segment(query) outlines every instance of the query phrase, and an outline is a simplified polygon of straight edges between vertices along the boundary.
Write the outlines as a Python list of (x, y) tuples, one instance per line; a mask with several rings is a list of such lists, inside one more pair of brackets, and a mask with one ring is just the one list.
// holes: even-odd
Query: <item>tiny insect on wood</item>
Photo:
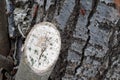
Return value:
[(86, 12), (85, 9), (81, 8), (83, 9), (80, 9), (80, 14), (84, 16)]

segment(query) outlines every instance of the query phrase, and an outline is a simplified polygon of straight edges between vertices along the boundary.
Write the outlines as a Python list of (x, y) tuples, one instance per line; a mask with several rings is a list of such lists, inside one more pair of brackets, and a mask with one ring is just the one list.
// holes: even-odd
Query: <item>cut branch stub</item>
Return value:
[(48, 80), (48, 78), (58, 58), (61, 46), (61, 40), (60, 35), (58, 31), (54, 25), (48, 22), (44, 22), (40, 23), (34, 26), (34, 28), (32, 29), (28, 35), (26, 40), (25, 43), (24, 53), (23, 53), (19, 68), (16, 76), (16, 80)]

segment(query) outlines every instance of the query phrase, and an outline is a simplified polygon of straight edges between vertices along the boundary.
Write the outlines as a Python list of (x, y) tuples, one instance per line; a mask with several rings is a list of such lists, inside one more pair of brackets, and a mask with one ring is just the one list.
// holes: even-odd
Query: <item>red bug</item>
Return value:
[(80, 10), (80, 14), (84, 16), (86, 12), (85, 9), (81, 8)]

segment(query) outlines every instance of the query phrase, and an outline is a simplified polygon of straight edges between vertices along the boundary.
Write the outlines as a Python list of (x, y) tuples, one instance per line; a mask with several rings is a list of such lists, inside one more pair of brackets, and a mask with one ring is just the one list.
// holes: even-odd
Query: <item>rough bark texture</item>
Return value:
[(8, 58), (7, 58), (4, 56), (0, 55), (0, 68), (2, 68), (8, 71), (8, 72), (12, 71), (13, 67), (13, 63), (12, 59)]
[[(59, 59), (49, 79), (50, 80), (120, 80), (120, 17), (118, 12), (115, 6), (114, 0), (45, 0), (40, 0), (40, 4), (39, 9), (37, 16), (37, 22), (44, 21), (48, 21), (50, 22), (55, 23), (61, 34), (62, 46), (61, 53), (59, 57)], [(30, 76), (32, 75), (29, 72)], [(115, 0), (115, 1), (119, 1), (117, 0)]]
[(5, 7), (6, 8), (5, 4), (5, 0), (0, 0), (0, 54), (6, 56), (8, 55), (10, 49), (8, 37), (8, 32), (7, 25), (8, 27), (7, 23), (8, 24), (7, 22), (6, 11)]
[[(43, 15), (42, 12), (38, 14), (37, 21), (49, 21), (56, 24), (56, 25), (61, 33), (62, 41), (62, 45), (61, 54), (55, 68), (54, 68), (53, 72), (50, 77), (51, 80), (108, 80), (112, 79), (119, 80), (120, 78), (120, 31), (119, 26), (120, 28), (120, 22), (118, 14), (118, 12), (115, 7), (114, 0), (46, 0), (46, 3), (42, 5), (46, 8), (43, 8)], [(42, 7), (40, 7), (41, 9), (42, 11)]]
[(11, 59), (5, 57), (8, 56), (9, 50), (10, 49), (8, 37), (7, 24), (7, 18), (5, 12), (6, 14), (5, 4), (5, 0), (0, 0), (0, 68), (4, 68), (5, 69), (9, 72), (12, 70), (13, 66), (13, 61), (12, 63)]

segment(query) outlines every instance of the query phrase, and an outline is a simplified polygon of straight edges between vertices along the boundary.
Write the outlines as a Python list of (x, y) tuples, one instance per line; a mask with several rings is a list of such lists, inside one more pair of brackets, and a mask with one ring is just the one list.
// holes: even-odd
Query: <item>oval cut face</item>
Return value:
[(60, 52), (61, 44), (61, 40), (60, 35), (58, 31), (54, 25), (50, 23), (46, 22), (41, 22), (43, 23), (40, 23), (34, 26), (33, 29), (31, 29), (30, 33), (29, 33), (25, 42), (25, 50), (24, 50), (25, 52), (26, 60), (28, 64), (32, 69), (33, 70), (36, 72), (36, 71), (38, 72), (46, 70), (55, 64), (55, 63), (58, 58)]

